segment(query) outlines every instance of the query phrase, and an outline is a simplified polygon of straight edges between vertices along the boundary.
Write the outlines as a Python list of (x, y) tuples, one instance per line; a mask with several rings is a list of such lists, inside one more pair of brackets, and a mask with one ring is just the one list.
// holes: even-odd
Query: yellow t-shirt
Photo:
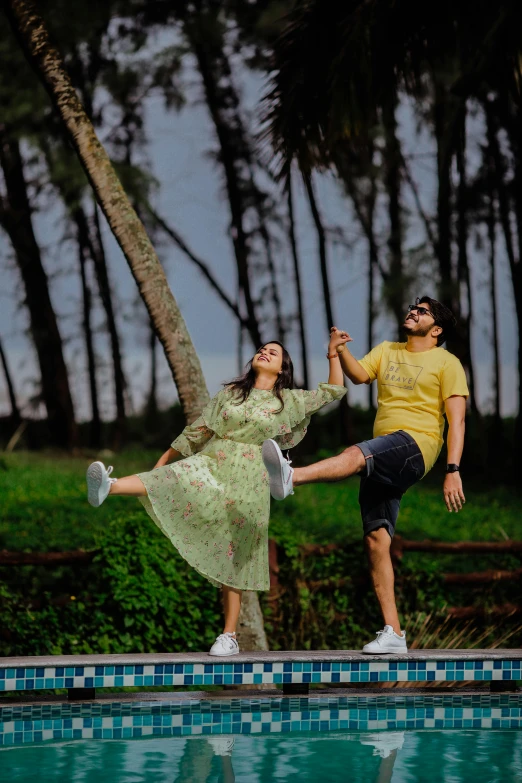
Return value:
[(417, 443), (423, 455), (426, 473), (432, 468), (442, 448), (444, 428), (444, 403), (447, 398), (456, 395), (467, 397), (469, 393), (464, 369), (457, 357), (440, 346), (424, 352), (411, 352), (406, 350), (406, 343), (384, 341), (378, 345), (359, 362), (369, 375), (372, 382), (377, 378), (378, 390), (378, 408), (374, 425), (374, 437), (389, 434), (398, 430), (403, 430), (412, 436)]

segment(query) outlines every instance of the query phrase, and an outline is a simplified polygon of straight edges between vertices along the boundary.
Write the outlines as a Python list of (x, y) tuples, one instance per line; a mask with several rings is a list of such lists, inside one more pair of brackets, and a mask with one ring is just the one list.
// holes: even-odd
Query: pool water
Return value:
[(0, 780), (4, 783), (31, 781), (61, 783), (160, 783), (270, 783), (276, 781), (327, 783), (331, 781), (457, 783), (509, 783), (522, 780), (522, 695), (479, 695), (272, 698), (105, 702), (86, 704), (49, 704), (0, 707)]

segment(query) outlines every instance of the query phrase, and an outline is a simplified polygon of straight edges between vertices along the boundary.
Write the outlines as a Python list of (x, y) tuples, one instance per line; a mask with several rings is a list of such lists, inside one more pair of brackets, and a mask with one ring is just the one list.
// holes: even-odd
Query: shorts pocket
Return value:
[(420, 452), (407, 458), (404, 463), (403, 467), (400, 472), (400, 484), (404, 491), (405, 490), (413, 485), (423, 477), (425, 470), (424, 460)]

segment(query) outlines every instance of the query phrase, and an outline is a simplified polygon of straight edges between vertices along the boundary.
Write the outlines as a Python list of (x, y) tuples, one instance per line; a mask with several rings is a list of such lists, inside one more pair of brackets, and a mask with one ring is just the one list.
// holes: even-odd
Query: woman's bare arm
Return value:
[(180, 452), (170, 447), (158, 460), (154, 468), (155, 469), (163, 466), (178, 459), (183, 456)]

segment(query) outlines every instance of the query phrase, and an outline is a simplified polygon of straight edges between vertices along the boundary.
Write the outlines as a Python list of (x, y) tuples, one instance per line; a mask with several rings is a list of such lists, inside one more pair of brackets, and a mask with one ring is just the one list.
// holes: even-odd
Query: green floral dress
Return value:
[(321, 384), (316, 391), (283, 390), (284, 409), (279, 413), (280, 402), (271, 391), (253, 389), (245, 402), (237, 405), (236, 394), (227, 389), (220, 391), (209, 403), (195, 422), (185, 428), (183, 432), (171, 445), (187, 458), (139, 475), (147, 491), (147, 497), (139, 498), (147, 512), (188, 563), (217, 586), (224, 584), (243, 590), (269, 590), (268, 551), (268, 528), (270, 508), (268, 477), (261, 456), (261, 445), (267, 437), (276, 440), (282, 449), (290, 449), (304, 438), (311, 415), (325, 405), (344, 396), (346, 389), (341, 386)]

